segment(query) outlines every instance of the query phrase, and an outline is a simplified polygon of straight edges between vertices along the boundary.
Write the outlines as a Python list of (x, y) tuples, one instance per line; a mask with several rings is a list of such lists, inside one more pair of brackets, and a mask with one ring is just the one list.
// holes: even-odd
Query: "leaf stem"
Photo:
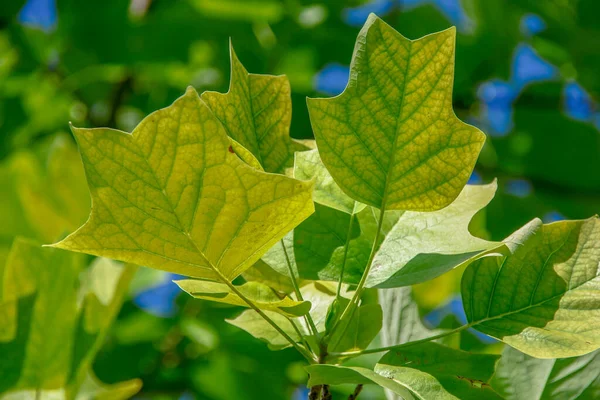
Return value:
[(288, 320), (294, 329), (301, 339), (302, 342), (304, 346), (311, 354), (312, 358), (316, 360), (316, 352), (313, 350), (304, 337), (304, 336), (293, 319), (288, 317)]
[[(298, 282), (296, 278), (295, 273), (293, 268), (283, 239), (281, 239), (280, 242), (282, 246), (288, 269), (290, 274), (290, 278), (296, 294), (298, 301), (304, 301), (303, 297), (300, 290)], [(305, 321), (312, 333), (318, 341), (319, 339), (319, 334), (313, 319), (309, 312), (308, 314), (304, 316)]]
[(306, 358), (308, 362), (312, 364), (316, 362), (316, 361), (308, 351), (300, 346), (280, 327), (270, 318), (257, 306), (241, 292), (224, 276), (222, 272), (215, 267), (211, 263), (210, 265), (212, 266), (214, 271), (218, 276), (221, 280), (224, 283), (239, 297), (251, 308), (255, 311), (268, 323), (290, 343), (296, 350)]
[(355, 357), (363, 355), (389, 351), (392, 350), (396, 350), (409, 347), (423, 343), (431, 341), (444, 337), (460, 332), (471, 327), (473, 324), (467, 324), (452, 330), (448, 331), (426, 338), (410, 342), (404, 343), (399, 345), (395, 345), (378, 348), (346, 352), (336, 353), (330, 353), (330, 356), (338, 358), (346, 358)]
[(350, 239), (355, 215), (353, 211), (350, 217), (350, 219), (345, 246), (340, 275), (337, 290), (336, 297), (339, 299), (341, 296), (341, 290), (345, 269)]
[(354, 312), (361, 296), (374, 260), (375, 255), (380, 242), (381, 234), (385, 210), (385, 203), (380, 210), (375, 239), (374, 239), (369, 258), (366, 264), (366, 268), (360, 280), (352, 298), (333, 327), (330, 336), (331, 336), (339, 324), (347, 315), (351, 316)]

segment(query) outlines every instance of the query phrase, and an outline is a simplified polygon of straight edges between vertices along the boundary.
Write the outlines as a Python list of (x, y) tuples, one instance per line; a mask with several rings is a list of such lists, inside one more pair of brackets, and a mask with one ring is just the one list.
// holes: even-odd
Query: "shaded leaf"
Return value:
[(558, 359), (536, 359), (506, 345), (491, 384), (506, 400), (545, 400), (558, 399), (562, 400), (589, 399), (597, 398), (600, 393), (600, 350), (576, 358)]
[(420, 317), (418, 307), (414, 300), (411, 286), (391, 289), (382, 289), (378, 290), (379, 302), (382, 308), (384, 318), (381, 333), (382, 346), (392, 346), (426, 338), (440, 333), (440, 330), (431, 330), (424, 326)]
[(236, 278), (291, 229), (312, 213), (311, 184), (279, 175), (267, 174), (248, 166), (229, 150), (230, 143), (224, 129), (192, 88), (170, 106), (146, 117), (131, 134), (110, 129), (72, 129), (79, 144), (93, 200), (92, 212), (88, 222), (54, 247), (108, 257), (194, 277), (215, 280)]
[(355, 46), (348, 85), (341, 95), (328, 99), (309, 99), (308, 104), (311, 121), (322, 159), (333, 177), (345, 193), (354, 199), (377, 208), (422, 211), (433, 211), (443, 208), (454, 200), (467, 182), (485, 138), (481, 131), (460, 121), (452, 110), (455, 29), (453, 28), (412, 41), (405, 38), (372, 13), (360, 32)]
[[(473, 236), (469, 231), (469, 224), (475, 214), (491, 201), (498, 185), (494, 182), (487, 185), (467, 185), (456, 200), (444, 209), (433, 212), (411, 212), (391, 211), (386, 213), (382, 229), (384, 238), (375, 256), (372, 269), (367, 280), (367, 287), (390, 287), (405, 286), (430, 280), (452, 269), (469, 263), (488, 252), (500, 249), (504, 244), (484, 240)], [(345, 259), (344, 283), (358, 283), (366, 266), (376, 233), (378, 219), (372, 208), (367, 207), (354, 216), (333, 208), (316, 203), (314, 213), (284, 238), (288, 258), (301, 277), (305, 279), (338, 281)], [(288, 275), (282, 244), (277, 244), (263, 257), (264, 261), (279, 272)], [(346, 254), (345, 244), (348, 239), (349, 246)]]
[[(240, 315), (235, 318), (225, 320), (230, 324), (244, 330), (254, 337), (266, 342), (271, 350), (279, 350), (292, 346), (282, 335), (267, 322), (254, 310), (245, 310)], [(293, 322), (281, 314), (269, 311), (264, 311), (264, 313), (295, 341), (299, 342), (301, 338), (294, 328)]]
[(535, 219), (505, 241), (513, 254), (503, 257), (488, 257), (475, 261), (465, 272), (462, 282), (462, 295), (468, 321), (475, 329), (497, 338), (525, 353), (540, 358), (570, 357), (585, 354), (600, 348), (600, 271), (598, 267), (600, 260), (600, 222), (596, 216), (587, 220), (565, 221), (545, 225)]
[[(340, 319), (337, 327), (329, 338), (328, 349), (331, 352), (340, 352), (360, 350), (366, 349), (381, 329), (383, 320), (382, 307), (378, 304), (367, 304), (359, 307), (351, 318)], [(349, 302), (347, 298), (340, 297), (341, 302), (335, 303), (337, 312), (328, 318), (332, 321), (337, 321), (345, 308)]]
[(384, 375), (393, 372), (396, 368), (409, 367), (425, 372), (435, 377), (446, 390), (460, 399), (470, 399), (474, 400), (485, 399), (502, 399), (492, 389), (489, 382), (494, 372), (496, 363), (500, 357), (495, 355), (483, 354), (476, 354), (454, 349), (430, 341), (419, 345), (406, 347), (397, 351), (392, 350), (382, 357), (375, 367), (375, 372)]
[[(129, 283), (135, 270), (133, 266), (123, 267), (108, 260), (99, 260), (86, 270), (84, 256), (55, 249), (42, 248), (33, 242), (16, 239), (6, 264), (0, 271), (4, 278), (0, 296), (0, 392), (12, 396), (26, 395), (32, 391), (51, 391), (57, 395), (78, 394), (80, 386), (87, 378), (94, 357), (121, 305)], [(139, 389), (139, 384), (132, 381), (123, 384), (130, 387)], [(108, 290), (105, 282), (110, 282), (115, 286)]]
[(331, 385), (350, 384), (376, 384), (401, 396), (401, 398), (408, 400), (415, 399), (449, 399), (456, 400), (457, 398), (446, 391), (434, 377), (426, 373), (410, 368), (398, 367), (392, 370), (387, 370), (383, 371), (383, 375), (362, 367), (349, 367), (329, 365), (312, 365), (305, 368), (310, 375), (308, 385), (308, 387), (325, 384)]

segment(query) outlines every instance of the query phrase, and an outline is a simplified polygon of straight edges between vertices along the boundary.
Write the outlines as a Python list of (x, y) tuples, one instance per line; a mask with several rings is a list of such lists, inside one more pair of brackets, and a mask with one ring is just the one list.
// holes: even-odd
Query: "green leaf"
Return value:
[[(378, 304), (367, 304), (359, 307), (351, 318), (346, 318), (339, 321), (339, 326), (335, 329), (328, 342), (328, 350), (331, 352), (340, 352), (360, 350), (366, 349), (381, 330), (383, 318), (382, 307)], [(338, 304), (338, 315), (329, 316), (332, 321), (338, 321), (339, 315), (347, 305), (349, 300), (342, 297), (342, 302)]]
[[(225, 320), (230, 324), (244, 330), (254, 337), (266, 342), (271, 350), (279, 350), (292, 346), (274, 327), (268, 323), (254, 310), (246, 310), (235, 318)], [(292, 324), (295, 323), (281, 314), (269, 311), (264, 311), (264, 313), (295, 341), (298, 342), (302, 339)]]
[[(310, 314), (319, 333), (325, 332), (327, 315), (329, 309), (336, 296), (336, 285), (328, 282), (313, 282), (302, 287), (300, 290), (305, 302), (311, 304)], [(274, 350), (283, 349), (291, 345), (269, 324), (263, 319), (253, 310), (246, 310), (237, 317), (233, 319), (227, 320), (227, 322), (244, 330), (255, 337), (268, 343), (270, 348)], [(296, 319), (292, 322), (282, 314), (271, 311), (265, 311), (279, 326), (295, 340), (300, 341), (300, 335), (310, 337), (312, 333), (303, 319)], [(291, 323), (296, 323), (297, 332)], [(342, 290), (342, 294), (347, 295), (346, 290)]]
[[(85, 270), (84, 256), (55, 249), (42, 248), (33, 242), (16, 239), (6, 264), (0, 271), (4, 278), (0, 296), (0, 393), (9, 393), (13, 397), (33, 391), (48, 391), (66, 394), (71, 399), (79, 392), (79, 388), (89, 374), (92, 361), (123, 301), (123, 297), (135, 270), (133, 266), (123, 267), (108, 260), (98, 260)], [(114, 286), (108, 290), (107, 281)]]
[(488, 250), (498, 249), (503, 244), (488, 241), (472, 236), (469, 230), (469, 223), (477, 212), (485, 207), (493, 199), (497, 186), (495, 181), (487, 185), (466, 185), (457, 199), (444, 209), (434, 212), (404, 212), (386, 235), (373, 260), (373, 266), (367, 281), (367, 287), (389, 287), (406, 286), (430, 280), (458, 266), (468, 264)]
[(311, 183), (298, 181), (284, 176), (264, 173), (245, 164), (230, 149), (230, 141), (220, 123), (192, 88), (170, 106), (146, 117), (131, 134), (110, 129), (72, 129), (79, 144), (93, 200), (92, 212), (88, 222), (54, 247), (117, 259), (198, 278), (232, 280), (246, 270), (289, 231), (312, 213)]
[(87, 188), (82, 164), (72, 139), (64, 135), (57, 135), (54, 139), (34, 151), (24, 151), (14, 154), (0, 166), (0, 184), (5, 190), (0, 199), (0, 239), (9, 248), (14, 236), (23, 236), (46, 242), (55, 241), (84, 222), (89, 212), (90, 197)]
[(410, 367), (426, 373), (436, 378), (447, 391), (462, 400), (501, 399), (493, 390), (489, 383), (494, 372), (496, 363), (500, 357), (495, 355), (483, 354), (475, 354), (455, 349), (431, 342), (427, 342), (419, 345), (412, 346), (396, 351), (391, 351), (382, 357), (375, 367), (375, 372), (384, 375), (393, 373), (397, 368)]
[(432, 376), (426, 373), (410, 368), (398, 367), (388, 370), (384, 370), (382, 375), (373, 371), (362, 367), (349, 367), (329, 365), (311, 365), (305, 368), (310, 375), (308, 385), (309, 387), (313, 386), (326, 384), (330, 385), (351, 384), (376, 384), (396, 394), (407, 400), (414, 399), (430, 399), (457, 400), (457, 398), (446, 391), (438, 381)]
[(395, 209), (421, 211), (433, 211), (445, 207), (457, 197), (469, 178), (485, 138), (481, 131), (460, 121), (452, 110), (455, 29), (453, 28), (412, 41), (405, 38), (372, 13), (358, 36), (351, 65), (349, 84), (341, 95), (328, 99), (308, 99), (310, 117), (320, 154), (328, 170), (344, 192), (357, 201), (382, 209)]
[(315, 180), (315, 185), (313, 195), (313, 199), (316, 203), (350, 214), (355, 214), (363, 210), (366, 206), (353, 200), (345, 194), (333, 179), (320, 158), (318, 150), (312, 150), (295, 153), (294, 171), (294, 178), (302, 180)]
[[(367, 280), (367, 287), (387, 287), (405, 286), (430, 280), (461, 265), (465, 265), (489, 252), (497, 250), (504, 244), (484, 240), (470, 235), (469, 224), (474, 215), (488, 204), (494, 196), (497, 186), (496, 181), (486, 185), (467, 185), (456, 200), (444, 209), (433, 212), (390, 211), (385, 214), (383, 228), (384, 238), (375, 255), (372, 269)], [(371, 207), (367, 207), (354, 216), (335, 208), (316, 203), (315, 213), (297, 227), (284, 240), (289, 260), (301, 278), (338, 281), (345, 259), (344, 283), (358, 283), (366, 266), (376, 233), (378, 218)], [(276, 244), (262, 260), (279, 272), (288, 275), (282, 244)], [(344, 245), (349, 238), (349, 246), (346, 254)]]
[(545, 400), (558, 399), (562, 400), (589, 399), (596, 399), (600, 394), (600, 350), (576, 358), (558, 359), (537, 359), (526, 355), (508, 346), (504, 350), (491, 384), (506, 400)]
[[(257, 281), (265, 284), (278, 291), (288, 294), (293, 293), (294, 288), (290, 279), (289, 276), (281, 274), (272, 268), (262, 260), (258, 260), (252, 267), (245, 271), (242, 275), (245, 280), (249, 282)], [(301, 281), (298, 285), (302, 285)]]
[(478, 330), (501, 340), (520, 351), (538, 358), (572, 357), (585, 354), (600, 348), (600, 254), (600, 222), (596, 216), (587, 220), (565, 221), (544, 225), (538, 220), (534, 220), (506, 240), (512, 254), (505, 257), (485, 257), (471, 264), (463, 276), (462, 285), (463, 301), (469, 324)]
[(383, 326), (381, 332), (382, 346), (392, 346), (422, 339), (433, 336), (441, 332), (441, 330), (431, 330), (424, 326), (420, 317), (418, 307), (414, 300), (411, 286), (391, 289), (382, 289), (378, 290), (379, 302), (383, 310)]
[(248, 73), (237, 57), (230, 42), (231, 72), (231, 79), (229, 91), (225, 94), (214, 92), (206, 92), (202, 94), (202, 98), (221, 122), (229, 136), (238, 142), (254, 155), (265, 171), (282, 173), (287, 168), (292, 166), (294, 152), (306, 150), (305, 146), (289, 137), (289, 129), (291, 121), (291, 92), (288, 79), (284, 76), (258, 75)]
[[(285, 295), (274, 290), (263, 283), (255, 282), (247, 282), (237, 288), (244, 296), (253, 302), (256, 306), (262, 310), (267, 310), (277, 312), (288, 317), (296, 317), (305, 315), (311, 310), (311, 303), (307, 301), (296, 301)], [(180, 280), (175, 282), (180, 288), (195, 298), (246, 307), (249, 305), (231, 290), (226, 284), (191, 279), (189, 280)]]

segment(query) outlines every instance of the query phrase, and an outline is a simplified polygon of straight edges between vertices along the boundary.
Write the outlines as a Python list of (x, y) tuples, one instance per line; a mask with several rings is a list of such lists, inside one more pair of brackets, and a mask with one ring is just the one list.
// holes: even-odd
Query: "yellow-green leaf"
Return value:
[(313, 212), (311, 196), (312, 184), (283, 176), (264, 173), (249, 166), (234, 153), (224, 128), (192, 88), (170, 106), (146, 117), (131, 134), (111, 129), (74, 129), (86, 171), (93, 202), (90, 218), (81, 228), (54, 246), (65, 249), (117, 259), (198, 278), (232, 280), (248, 268), (289, 231)]
[(207, 104), (226, 129), (228, 135), (252, 153), (267, 172), (284, 172), (285, 168), (292, 166), (294, 152), (307, 149), (303, 144), (290, 138), (289, 131), (291, 120), (291, 93), (288, 79), (284, 76), (249, 74), (239, 60), (230, 43), (231, 69), (231, 79), (229, 91), (224, 94), (213, 92), (206, 92), (202, 94), (202, 98)]
[[(0, 386), (0, 392), (8, 398), (39, 391), (42, 396), (52, 392), (71, 400), (80, 392), (80, 388), (91, 372), (91, 364), (108, 328), (116, 316), (135, 270), (134, 266), (122, 266), (109, 260), (96, 261), (87, 269), (84, 256), (56, 249), (44, 248), (30, 241), (16, 238), (6, 265), (0, 268), (0, 273), (4, 278), (0, 293)], [(128, 382), (127, 387), (139, 389), (139, 382)]]
[(461, 122), (454, 113), (452, 107), (452, 91), (454, 70), (455, 32), (453, 28), (412, 41), (405, 38), (372, 13), (358, 36), (351, 65), (350, 80), (344, 92), (337, 97), (326, 99), (309, 99), (308, 104), (311, 120), (321, 157), (334, 179), (346, 194), (358, 201), (378, 208), (420, 211), (431, 211), (443, 208), (457, 197), (468, 180), (486, 136), (476, 128)]
[[(247, 282), (237, 288), (245, 297), (253, 302), (259, 309), (276, 312), (289, 317), (296, 317), (305, 315), (311, 310), (311, 303), (307, 301), (298, 301), (294, 300), (282, 293), (276, 291), (264, 284), (259, 282)], [(175, 282), (180, 288), (195, 298), (246, 307), (249, 305), (241, 298), (237, 294), (233, 293), (228, 285), (221, 283), (188, 279), (190, 280), (180, 280)]]
[(505, 257), (486, 257), (472, 263), (463, 275), (462, 286), (463, 305), (470, 325), (476, 329), (496, 338), (529, 355), (539, 358), (561, 358), (582, 355), (600, 348), (600, 221), (596, 216), (587, 220), (563, 221), (545, 225), (539, 220), (534, 220), (510, 237), (506, 242), (512, 253)]

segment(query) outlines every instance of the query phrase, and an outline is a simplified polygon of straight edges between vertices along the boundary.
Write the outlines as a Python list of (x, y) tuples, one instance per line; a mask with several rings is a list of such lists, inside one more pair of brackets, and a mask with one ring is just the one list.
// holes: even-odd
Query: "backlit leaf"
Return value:
[(600, 222), (596, 216), (587, 220), (565, 221), (544, 225), (538, 220), (534, 220), (506, 240), (512, 254), (505, 257), (488, 257), (475, 261), (465, 272), (462, 283), (463, 302), (469, 323), (476, 329), (499, 339), (525, 353), (538, 358), (572, 357), (585, 354), (600, 348), (600, 244)]
[[(6, 394), (8, 398), (38, 391), (45, 396), (44, 392), (53, 392), (64, 397), (66, 393), (75, 396), (90, 373), (91, 364), (108, 328), (116, 316), (135, 270), (133, 266), (121, 266), (108, 260), (100, 260), (87, 269), (84, 263), (87, 257), (55, 249), (43, 248), (30, 241), (16, 239), (7, 263), (0, 271), (4, 278), (0, 294), (0, 382), (0, 393)], [(100, 277), (115, 285), (111, 290), (100, 289), (99, 283), (92, 282)], [(132, 381), (124, 385), (131, 384), (139, 390), (139, 383)]]
[(312, 124), (321, 157), (333, 177), (345, 193), (354, 199), (377, 208), (422, 211), (438, 210), (450, 204), (459, 194), (469, 178), (485, 137), (481, 131), (460, 121), (452, 110), (452, 91), (454, 71), (455, 32), (453, 28), (412, 41), (405, 38), (372, 13), (356, 40), (348, 85), (341, 95), (328, 99), (308, 99), (308, 105)]
[(291, 121), (291, 94), (289, 82), (286, 76), (278, 76), (249, 74), (239, 60), (230, 43), (231, 69), (231, 81), (228, 93), (204, 92), (201, 97), (206, 103), (223, 125), (228, 135), (252, 153), (266, 172), (284, 172), (285, 168), (292, 166), (294, 151), (306, 150), (305, 146), (289, 137), (289, 129)]
[[(262, 310), (267, 310), (277, 312), (289, 317), (295, 317), (305, 315), (310, 311), (311, 303), (307, 301), (296, 301), (285, 295), (274, 290), (263, 283), (255, 282), (248, 282), (236, 288), (245, 296)], [(246, 307), (249, 305), (231, 290), (226, 284), (220, 283), (188, 279), (190, 280), (180, 280), (175, 282), (180, 288), (195, 298)]]
[(146, 117), (131, 134), (110, 129), (72, 129), (79, 144), (93, 200), (92, 212), (87, 223), (54, 247), (108, 257), (194, 277), (214, 280), (235, 278), (247, 269), (291, 229), (312, 213), (311, 184), (280, 175), (268, 174), (252, 168), (238, 158), (232, 149), (224, 128), (192, 88), (170, 106)]

